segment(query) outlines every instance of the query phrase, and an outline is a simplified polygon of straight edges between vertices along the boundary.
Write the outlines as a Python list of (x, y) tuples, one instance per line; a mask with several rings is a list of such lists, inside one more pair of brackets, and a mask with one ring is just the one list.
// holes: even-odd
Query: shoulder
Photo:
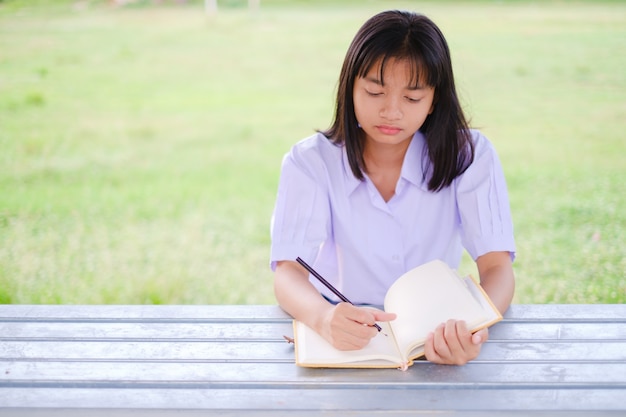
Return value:
[(474, 147), (474, 157), (472, 162), (469, 167), (471, 170), (472, 166), (488, 164), (499, 164), (499, 160), (497, 152), (493, 144), (483, 133), (475, 129), (470, 130), (472, 140)]
[(327, 171), (329, 166), (333, 166), (341, 163), (342, 155), (342, 147), (334, 144), (325, 136), (321, 133), (317, 133), (301, 140), (295, 144), (285, 156), (283, 160), (283, 166), (288, 165), (292, 165), (304, 171), (314, 173), (322, 170)]
[(495, 148), (493, 146), (492, 142), (480, 131), (476, 129), (470, 129), (471, 139), (474, 146), (474, 151), (476, 156), (480, 156), (487, 152), (487, 153), (491, 152), (495, 152)]
[(481, 182), (486, 181), (490, 178), (502, 176), (502, 168), (495, 148), (493, 144), (480, 130), (471, 129), (471, 136), (474, 147), (474, 158), (463, 174), (456, 178), (458, 184), (475, 184)]
[(341, 147), (334, 144), (325, 136), (321, 133), (316, 133), (297, 142), (290, 150), (287, 156), (292, 156), (296, 158), (301, 157), (312, 157), (316, 155), (325, 156), (329, 154), (341, 154)]

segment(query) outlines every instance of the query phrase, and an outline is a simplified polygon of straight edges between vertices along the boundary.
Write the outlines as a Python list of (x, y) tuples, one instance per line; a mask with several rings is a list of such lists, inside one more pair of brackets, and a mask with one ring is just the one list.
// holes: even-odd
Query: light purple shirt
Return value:
[[(298, 142), (284, 158), (271, 227), (271, 269), (281, 260), (294, 260), (299, 256), (311, 265), (353, 303), (382, 305), (387, 289), (404, 272), (436, 258), (457, 269), (464, 247), (474, 259), (490, 251), (509, 251), (514, 258), (515, 246), (505, 178), (497, 155), (490, 142), (479, 131), (472, 131), (475, 148), (474, 162), (450, 186), (438, 192), (428, 191), (422, 168), (424, 137), (420, 132), (415, 134), (407, 151), (394, 196), (386, 203), (368, 176), (361, 182), (352, 174), (344, 147), (335, 145), (320, 133)], [(311, 276), (312, 283), (329, 299), (338, 299)]]

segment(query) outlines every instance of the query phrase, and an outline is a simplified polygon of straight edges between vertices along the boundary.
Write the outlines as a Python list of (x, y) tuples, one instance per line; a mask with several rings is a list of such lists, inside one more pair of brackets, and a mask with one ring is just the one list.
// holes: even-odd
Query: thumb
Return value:
[(472, 335), (472, 343), (476, 345), (482, 344), (486, 341), (488, 337), (488, 333), (487, 329), (482, 329)]

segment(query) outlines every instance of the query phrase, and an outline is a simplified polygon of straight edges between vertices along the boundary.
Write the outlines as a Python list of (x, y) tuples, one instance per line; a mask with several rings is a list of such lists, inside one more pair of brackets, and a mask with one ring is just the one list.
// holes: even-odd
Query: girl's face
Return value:
[(424, 85), (415, 86), (411, 81), (411, 65), (408, 61), (391, 59), (387, 62), (383, 74), (384, 86), (380, 77), (380, 62), (372, 67), (365, 77), (357, 78), (354, 84), (353, 98), (356, 118), (366, 135), (366, 142), (372, 142), (380, 144), (399, 144), (411, 139), (414, 134), (422, 125), (427, 117), (433, 110), (434, 88)]

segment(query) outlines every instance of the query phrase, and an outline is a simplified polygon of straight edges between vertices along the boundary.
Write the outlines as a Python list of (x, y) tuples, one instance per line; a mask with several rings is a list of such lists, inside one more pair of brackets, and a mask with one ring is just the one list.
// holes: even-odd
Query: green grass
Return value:
[[(626, 95), (626, 7), (625, 3), (529, 2), (424, 3), (389, 1), (350, 2), (313, 7), (308, 2), (267, 1), (255, 15), (234, 1), (213, 17), (204, 16), (201, 1), (183, 5), (140, 3), (132, 7), (112, 8), (101, 2), (0, 1), (0, 303), (274, 303), (269, 265), (269, 224), (282, 155), (297, 140), (329, 124), (340, 63), (353, 34), (369, 15), (386, 8), (411, 8), (425, 12), (438, 22), (450, 42), (462, 100), (473, 122), (497, 145), (507, 177), (518, 246), (515, 268), (518, 281), (515, 303), (622, 303), (626, 301), (626, 193), (624, 174)], [(466, 257), (462, 272), (474, 272)]]

